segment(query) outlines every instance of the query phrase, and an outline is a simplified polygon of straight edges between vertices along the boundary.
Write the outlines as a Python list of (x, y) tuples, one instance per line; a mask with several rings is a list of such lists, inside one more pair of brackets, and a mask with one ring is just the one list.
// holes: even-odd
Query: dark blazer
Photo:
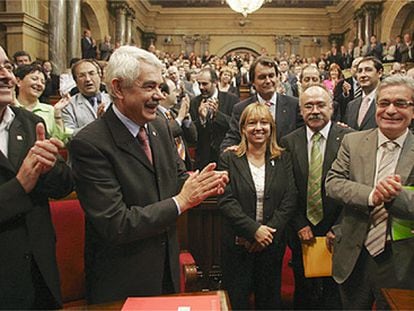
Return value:
[(306, 215), (307, 207), (307, 187), (309, 170), (308, 145), (305, 126), (300, 128), (289, 134), (282, 139), (281, 143), (291, 155), (296, 187), (299, 193), (298, 200), (298, 208), (296, 217), (292, 218), (291, 223), (295, 232), (297, 232), (306, 226), (310, 226), (315, 236), (324, 236), (336, 222), (342, 209), (342, 205), (330, 198), (326, 196), (324, 183), (327, 173), (336, 157), (339, 148), (342, 140), (345, 134), (352, 132), (352, 129), (344, 128), (332, 123), (326, 144), (322, 172), (322, 186), (323, 216), (322, 221), (315, 226), (308, 220)]
[(221, 155), (219, 169), (228, 171), (230, 182), (225, 189), (225, 193), (218, 198), (218, 205), (223, 216), (222, 229), (222, 259), (223, 281), (224, 288), (228, 290), (232, 305), (236, 309), (247, 309), (249, 292), (255, 289), (256, 303), (262, 303), (262, 308), (271, 309), (281, 308), (280, 290), (281, 282), (281, 269), (285, 246), (284, 235), (287, 224), (295, 212), (297, 192), (294, 183), (292, 168), (289, 157), (284, 152), (280, 158), (270, 160), (269, 155), (266, 156), (265, 173), (265, 183), (263, 209), (263, 223), (277, 230), (272, 243), (262, 251), (258, 253), (248, 253), (244, 246), (235, 245), (236, 236), (241, 237), (253, 243), (255, 233), (260, 225), (256, 220), (256, 192), (253, 180), (246, 156), (238, 157), (232, 152), (226, 152)]
[(81, 46), (82, 58), (85, 59), (96, 59), (97, 54), (96, 47), (97, 49), (96, 45), (93, 45), (92, 38), (90, 38), (91, 42), (85, 37), (82, 37), (81, 40)]
[(188, 127), (185, 126), (184, 123), (180, 126), (175, 120), (177, 113), (173, 109), (169, 111), (174, 119), (168, 121), (167, 119), (165, 115), (161, 112), (157, 110), (157, 115), (167, 120), (171, 131), (174, 138), (181, 138), (184, 144), (185, 150), (185, 157), (184, 162), (187, 170), (192, 171), (192, 163), (188, 146), (191, 145), (195, 145), (197, 141), (197, 131), (196, 127), (192, 121)]
[[(337, 157), (328, 173), (326, 180), (326, 191), (328, 196), (340, 201), (344, 204), (342, 219), (338, 228), (335, 232), (336, 236), (334, 244), (333, 263), (333, 278), (340, 284), (346, 281), (354, 270), (361, 253), (368, 232), (370, 208), (367, 203), (369, 195), (374, 186), (378, 129), (372, 129), (367, 131), (352, 133), (344, 137)], [(391, 242), (392, 256), (390, 263), (395, 271), (399, 282), (399, 287), (414, 289), (414, 264), (414, 238)], [(409, 132), (401, 152), (396, 169), (396, 174), (400, 174), (403, 185), (414, 185), (414, 136)], [(414, 220), (414, 191), (402, 190), (401, 194), (390, 202), (385, 204), (391, 218), (396, 217)], [(386, 283), (383, 287), (388, 287)]]
[[(403, 63), (410, 62), (414, 62), (414, 44), (412, 41), (411, 43), (408, 47), (405, 43), (401, 43), (399, 51), (401, 56), (401, 62)], [(411, 50), (411, 54), (412, 56), (410, 59), (409, 54), (409, 50)]]
[[(353, 77), (349, 77), (348, 79), (342, 80), (339, 81), (334, 90), (334, 99), (339, 105), (339, 109), (340, 121), (345, 122), (345, 119), (346, 111), (348, 103), (355, 99), (355, 96), (354, 91), (355, 93), (354, 86)], [(345, 97), (342, 90), (344, 82), (350, 83), (351, 87), (351, 88), (347, 97)]]
[(200, 121), (198, 111), (202, 98), (201, 94), (193, 99), (190, 104), (190, 113), (192, 120), (196, 126), (198, 135), (196, 150), (196, 155), (195, 168), (202, 168), (210, 162), (218, 162), (220, 146), (229, 128), (229, 124), (233, 106), (238, 102), (238, 98), (233, 94), (222, 92), (218, 92), (219, 108), (216, 117), (213, 119), (208, 119), (204, 126)]
[(360, 126), (358, 126), (358, 117), (359, 111), (362, 101), (362, 95), (348, 103), (345, 116), (345, 123), (349, 125), (349, 127), (359, 131), (371, 129), (377, 127), (375, 116), (376, 108), (376, 103), (375, 98), (369, 108)]
[(153, 167), (150, 163), (138, 141), (128, 130), (110, 107), (103, 117), (91, 123), (77, 134), (73, 139), (70, 146), (74, 176), (78, 186), (77, 191), (79, 199), (86, 215), (85, 269), (86, 277), (86, 295), (89, 303), (98, 303), (123, 299), (129, 296), (146, 296), (162, 294), (162, 284), (166, 259), (175, 291), (179, 289), (178, 243), (176, 230), (177, 208), (172, 198), (179, 190), (185, 177), (183, 163), (179, 158), (167, 122), (160, 117), (148, 124), (149, 138), (153, 156)]
[(32, 309), (35, 292), (31, 271), (33, 262), (36, 264), (57, 304), (62, 305), (58, 272), (55, 254), (55, 234), (51, 219), (48, 201), (49, 197), (57, 199), (69, 194), (73, 188), (73, 182), (70, 169), (60, 157), (52, 170), (40, 177), (34, 190), (27, 194), (15, 177), (24, 159), (36, 140), (36, 124), (43, 121), (40, 117), (19, 108), (11, 107), (15, 114), (15, 118), (10, 128), (8, 147), (8, 159), (0, 151), (0, 247), (1, 251), (0, 260), (0, 309)]
[[(303, 119), (300, 113), (299, 100), (293, 97), (277, 94), (276, 113), (276, 127), (277, 141), (280, 142), (280, 139), (297, 128), (303, 125)], [(240, 117), (244, 109), (250, 104), (258, 101), (257, 96), (255, 95), (242, 101), (234, 106), (231, 116), (230, 124), (230, 128), (227, 132), (223, 141), (220, 147), (221, 151), (230, 146), (236, 145), (240, 143), (241, 138), (239, 130), (239, 123)]]

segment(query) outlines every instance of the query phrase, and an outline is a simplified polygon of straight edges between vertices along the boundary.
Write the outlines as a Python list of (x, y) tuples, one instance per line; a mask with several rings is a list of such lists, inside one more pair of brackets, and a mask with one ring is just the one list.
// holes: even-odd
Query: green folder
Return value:
[[(395, 241), (414, 237), (414, 221), (406, 220), (394, 217), (392, 219), (392, 239)], [(414, 191), (414, 186), (404, 186), (404, 189), (411, 191)]]

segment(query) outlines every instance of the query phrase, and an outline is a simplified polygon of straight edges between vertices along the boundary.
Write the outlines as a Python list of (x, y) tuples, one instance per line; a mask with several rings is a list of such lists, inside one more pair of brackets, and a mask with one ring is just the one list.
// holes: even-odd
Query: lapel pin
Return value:
[(22, 141), (23, 139), (24, 138), (20, 135), (17, 135), (16, 139), (19, 141)]
[(152, 134), (153, 136), (157, 136), (157, 133), (154, 131), (152, 131)]
[(336, 137), (336, 140), (339, 141), (341, 139), (338, 137)]
[(271, 160), (271, 165), (274, 166), (274, 160)]

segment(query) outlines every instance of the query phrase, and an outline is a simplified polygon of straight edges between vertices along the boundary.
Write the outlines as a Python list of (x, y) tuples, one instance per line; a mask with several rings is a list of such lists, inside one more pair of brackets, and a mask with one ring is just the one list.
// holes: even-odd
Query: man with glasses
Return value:
[(76, 135), (78, 131), (86, 125), (97, 119), (103, 113), (110, 103), (110, 99), (109, 95), (100, 91), (102, 71), (96, 61), (89, 59), (83, 59), (72, 65), (72, 74), (80, 93), (75, 94), (70, 100), (68, 104), (62, 111), (62, 117), (66, 128), (74, 129), (73, 135)]
[(12, 65), (2, 47), (0, 45), (0, 251), (0, 309), (32, 309), (57, 309), (62, 306), (55, 246), (56, 241), (54, 229), (51, 221), (48, 198), (58, 199), (72, 192), (73, 184), (70, 169), (58, 155), (58, 148), (63, 147), (63, 143), (56, 138), (46, 139), (44, 121), (39, 117), (25, 110), (14, 106), (14, 87), (16, 83)]
[(379, 128), (345, 135), (337, 157), (328, 173), (326, 181), (326, 190), (329, 197), (338, 200), (344, 204), (341, 222), (334, 230), (335, 237), (333, 248), (333, 276), (336, 282), (340, 284), (340, 293), (344, 309), (371, 309), (375, 300), (377, 310), (390, 309), (380, 291), (381, 288), (391, 288), (414, 289), (414, 236), (413, 232), (414, 208), (414, 192), (404, 187), (414, 185), (414, 135), (407, 129), (414, 118), (414, 79), (396, 74), (384, 80), (379, 86), (377, 92), (375, 118)]

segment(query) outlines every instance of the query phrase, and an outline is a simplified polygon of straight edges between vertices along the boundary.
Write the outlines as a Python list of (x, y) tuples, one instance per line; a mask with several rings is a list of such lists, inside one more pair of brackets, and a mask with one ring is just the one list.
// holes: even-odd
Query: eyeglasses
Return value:
[(322, 102), (315, 104), (310, 104), (308, 103), (303, 105), (303, 108), (307, 110), (313, 110), (315, 106), (316, 107), (320, 110), (321, 110), (325, 109), (328, 105), (326, 103)]
[(94, 77), (99, 74), (97, 73), (99, 72), (94, 71), (91, 71), (87, 72), (82, 72), (78, 74), (77, 73), (77, 78), (80, 79), (84, 79), (88, 76), (90, 77)]
[(380, 108), (386, 108), (390, 106), (392, 103), (396, 108), (401, 109), (405, 109), (409, 107), (409, 106), (413, 106), (414, 104), (413, 102), (402, 100), (390, 101), (386, 100), (382, 100), (377, 102), (377, 106)]
[(0, 65), (0, 70), (3, 69), (4, 69), (10, 73), (12, 73), (14, 69), (14, 66), (10, 63), (4, 63), (6, 64)]

